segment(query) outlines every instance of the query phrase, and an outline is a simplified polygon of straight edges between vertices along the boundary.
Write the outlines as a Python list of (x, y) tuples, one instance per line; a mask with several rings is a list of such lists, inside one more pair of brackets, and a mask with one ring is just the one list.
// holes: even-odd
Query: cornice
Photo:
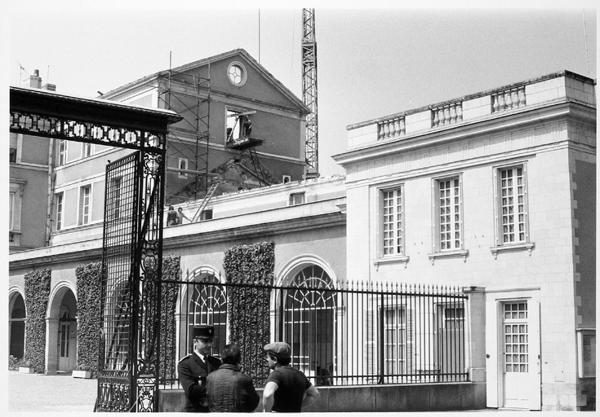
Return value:
[(576, 119), (587, 121), (595, 121), (595, 109), (591, 107), (577, 102), (562, 100), (551, 104), (545, 103), (541, 106), (493, 116), (465, 122), (458, 125), (451, 126), (413, 133), (394, 140), (374, 142), (369, 145), (331, 156), (337, 163), (344, 166), (354, 163), (417, 149), (439, 145), (444, 143), (462, 140), (468, 138), (492, 133), (500, 130), (516, 128), (547, 120), (570, 116)]
[[(339, 212), (331, 213), (273, 222), (238, 227), (209, 232), (173, 236), (163, 241), (163, 253), (170, 250), (221, 242), (259, 237), (263, 238), (280, 234), (316, 230), (325, 228), (345, 226), (346, 222), (346, 215)], [(88, 249), (71, 251), (67, 253), (49, 254), (37, 257), (11, 261), (9, 256), (9, 271), (23, 269), (33, 269), (37, 267), (83, 261), (88, 262), (95, 258), (100, 259), (102, 255), (102, 247), (96, 247)]]

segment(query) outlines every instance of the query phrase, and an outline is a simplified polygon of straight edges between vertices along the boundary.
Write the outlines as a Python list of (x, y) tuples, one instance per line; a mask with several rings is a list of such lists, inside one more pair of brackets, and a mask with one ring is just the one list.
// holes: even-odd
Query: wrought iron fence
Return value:
[[(350, 282), (335, 288), (328, 277), (313, 277), (293, 282), (287, 286), (270, 286), (251, 284), (228, 284), (205, 278), (202, 282), (163, 281), (165, 286), (179, 286), (174, 329), (171, 335), (164, 335), (163, 346), (175, 346), (166, 362), (172, 364), (192, 351), (191, 328), (197, 324), (211, 324), (215, 326), (215, 339), (213, 353), (217, 355), (229, 339), (228, 310), (236, 307), (228, 305), (231, 289), (246, 291), (267, 290), (270, 295), (270, 329), (273, 340), (285, 340), (292, 348), (292, 365), (302, 371), (317, 386), (403, 383), (410, 384), (468, 381), (465, 359), (466, 344), (465, 333), (465, 318), (467, 296), (458, 288), (436, 286)], [(162, 389), (175, 389), (179, 387), (175, 366), (162, 366), (160, 380)], [(264, 367), (260, 359), (255, 369), (242, 369), (257, 381), (264, 381)]]

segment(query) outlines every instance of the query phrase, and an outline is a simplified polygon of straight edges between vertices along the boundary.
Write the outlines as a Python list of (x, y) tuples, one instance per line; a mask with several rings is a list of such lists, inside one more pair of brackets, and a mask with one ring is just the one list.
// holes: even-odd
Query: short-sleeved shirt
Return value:
[(311, 383), (302, 372), (289, 366), (279, 366), (273, 370), (268, 377), (267, 382), (273, 382), (277, 384), (278, 388), (274, 394), (274, 402), (272, 410), (279, 412), (300, 412), (303, 398), (305, 392), (311, 385)]

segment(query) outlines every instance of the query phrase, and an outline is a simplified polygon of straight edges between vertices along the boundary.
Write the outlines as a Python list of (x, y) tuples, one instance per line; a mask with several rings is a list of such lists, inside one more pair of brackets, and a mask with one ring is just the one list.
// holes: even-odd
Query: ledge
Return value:
[(383, 264), (403, 263), (406, 269), (406, 265), (410, 259), (410, 257), (405, 255), (395, 255), (393, 256), (382, 257), (380, 258), (375, 260), (373, 263), (377, 270), (378, 270), (379, 266)]
[(494, 255), (494, 259), (497, 259), (498, 252), (513, 251), (517, 251), (528, 250), (530, 255), (535, 246), (535, 242), (528, 242), (528, 243), (499, 246), (491, 247), (490, 252)]
[(455, 257), (463, 257), (463, 261), (466, 262), (466, 259), (469, 254), (469, 251), (464, 249), (461, 249), (457, 250), (452, 250), (441, 252), (437, 252), (428, 254), (428, 256), (431, 261), (432, 265), (433, 265), (436, 258)]

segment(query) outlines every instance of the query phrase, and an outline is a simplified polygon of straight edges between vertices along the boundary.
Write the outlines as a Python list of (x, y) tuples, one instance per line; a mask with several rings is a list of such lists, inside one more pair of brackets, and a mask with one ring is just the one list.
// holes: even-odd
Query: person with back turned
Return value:
[(266, 353), (266, 359), (272, 372), (269, 375), (263, 393), (263, 403), (265, 411), (290, 412), (300, 412), (302, 408), (308, 406), (321, 396), (318, 391), (311, 383), (302, 372), (290, 366), (291, 358), (291, 350), (289, 345), (284, 342), (275, 342), (263, 346)]
[(197, 326), (192, 329), (193, 348), (193, 352), (179, 361), (177, 368), (179, 380), (183, 388), (186, 398), (186, 403), (183, 411), (209, 412), (206, 390), (206, 381), (209, 374), (219, 368), (221, 364), (220, 360), (210, 355), (214, 338), (214, 326)]
[(217, 370), (208, 375), (207, 380), (207, 390), (208, 404), (210, 412), (251, 412), (255, 410), (259, 402), (259, 397), (255, 389), (251, 378), (241, 372), (240, 368), (241, 356), (240, 348), (235, 344), (229, 344), (224, 347), (221, 356), (223, 363)]

